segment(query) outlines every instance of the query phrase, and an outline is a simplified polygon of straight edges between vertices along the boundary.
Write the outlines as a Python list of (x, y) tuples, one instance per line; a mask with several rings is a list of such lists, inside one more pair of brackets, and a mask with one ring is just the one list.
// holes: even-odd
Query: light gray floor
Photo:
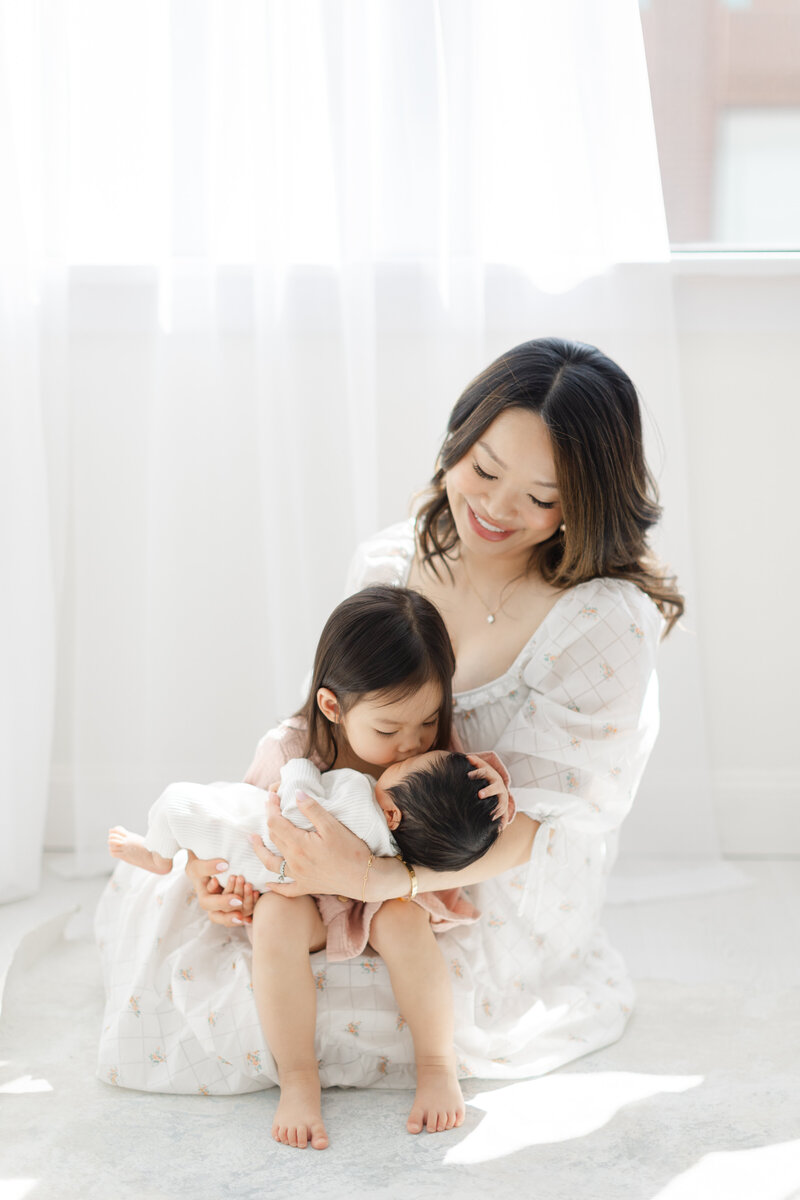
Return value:
[(0, 1029), (0, 1200), (216, 1197), (436, 1197), (535, 1196), (540, 1200), (787, 1200), (800, 1194), (800, 861), (738, 862), (739, 880), (692, 866), (622, 864), (613, 894), (641, 898), (608, 906), (605, 924), (638, 981), (639, 1004), (623, 1041), (546, 1078), (502, 1087), (469, 1080), (467, 1123), (452, 1134), (411, 1138), (402, 1130), (410, 1094), (333, 1090), (324, 1100), (332, 1147), (323, 1154), (277, 1147), (267, 1137), (276, 1092), (228, 1098), (154, 1096), (113, 1089), (94, 1079), (93, 1064), (101, 1000), (97, 956), (89, 939), (91, 910), (103, 881), (64, 881), (49, 868), (42, 892), (33, 900), (0, 908), (0, 976), (9, 965)]

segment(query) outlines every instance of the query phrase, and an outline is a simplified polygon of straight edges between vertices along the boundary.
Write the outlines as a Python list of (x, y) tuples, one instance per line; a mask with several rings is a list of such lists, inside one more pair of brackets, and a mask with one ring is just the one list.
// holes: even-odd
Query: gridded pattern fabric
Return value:
[[(438, 938), (453, 982), (456, 1051), (462, 1076), (513, 1079), (542, 1074), (620, 1037), (634, 1001), (624, 965), (599, 926), (607, 876), (614, 859), (618, 829), (632, 802), (659, 724), (654, 659), (663, 621), (653, 603), (633, 585), (600, 579), (576, 587), (562, 596), (504, 676), (454, 698), (456, 731), (467, 749), (494, 748), (508, 766), (517, 809), (541, 821), (529, 864), (466, 891), (483, 916)], [(275, 1066), (259, 1029), (250, 980), (251, 949), (246, 934), (214, 927), (200, 911), (181, 871), (162, 878), (119, 864), (99, 905), (97, 929), (105, 964), (108, 998), (98, 1066), (101, 1079), (144, 1090), (220, 1094), (270, 1087), (276, 1080)], [(323, 1085), (413, 1087), (413, 1047), (381, 959), (370, 955), (330, 964), (322, 952), (311, 957), (318, 1002), (316, 1047)], [(404, 522), (361, 546), (348, 579), (351, 591), (374, 582), (405, 583), (414, 551), (412, 524)]]
[[(216, 856), (229, 862), (230, 870), (218, 876), (223, 885), (230, 874), (243, 875), (260, 891), (267, 882), (277, 880), (277, 873), (267, 870), (250, 845), (247, 834), (259, 833), (270, 850), (276, 849), (268, 838), (265, 791), (246, 783), (218, 783), (206, 785), (184, 782), (171, 784), (149, 810), (146, 846), (166, 858), (173, 858), (180, 848), (191, 850), (202, 860)], [(296, 804), (297, 792), (306, 792), (361, 838), (376, 855), (389, 856), (397, 853), (397, 846), (388, 828), (385, 816), (374, 798), (374, 783), (368, 775), (349, 769), (332, 770), (324, 774), (308, 759), (292, 758), (280, 768), (281, 813), (298, 826), (309, 830), (311, 826)]]

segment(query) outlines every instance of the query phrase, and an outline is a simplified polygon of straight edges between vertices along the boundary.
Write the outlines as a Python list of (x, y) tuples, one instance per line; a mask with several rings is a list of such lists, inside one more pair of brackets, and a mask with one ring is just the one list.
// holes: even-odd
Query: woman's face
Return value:
[(464, 548), (481, 557), (526, 558), (533, 546), (545, 541), (555, 533), (563, 519), (557, 484), (551, 440), (543, 421), (538, 415), (515, 407), (499, 415), (464, 456), (445, 475), (446, 491), (459, 537)]

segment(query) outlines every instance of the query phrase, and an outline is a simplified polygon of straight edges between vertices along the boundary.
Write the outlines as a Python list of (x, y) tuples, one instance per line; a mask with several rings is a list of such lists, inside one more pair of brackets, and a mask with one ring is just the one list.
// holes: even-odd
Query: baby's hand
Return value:
[(482, 798), (497, 796), (498, 800), (493, 815), (493, 820), (500, 820), (500, 833), (504, 830), (514, 814), (515, 806), (504, 780), (498, 771), (486, 761), (476, 754), (467, 754), (466, 756), (475, 769), (469, 772), (469, 778), (483, 777), (487, 781), (486, 786), (479, 791), (478, 795)]

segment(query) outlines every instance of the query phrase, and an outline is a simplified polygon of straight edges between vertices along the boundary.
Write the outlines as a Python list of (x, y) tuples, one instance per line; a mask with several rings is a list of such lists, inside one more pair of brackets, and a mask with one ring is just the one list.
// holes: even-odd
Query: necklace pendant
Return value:
[(492, 625), (495, 621), (495, 615), (491, 613), (489, 613), (487, 617), (487, 623)]

